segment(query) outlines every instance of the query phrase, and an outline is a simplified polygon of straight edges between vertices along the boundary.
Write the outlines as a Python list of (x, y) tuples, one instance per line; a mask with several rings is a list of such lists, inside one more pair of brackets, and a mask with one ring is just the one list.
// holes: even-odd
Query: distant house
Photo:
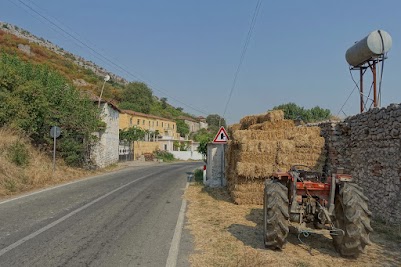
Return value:
[(161, 117), (142, 113), (129, 110), (122, 110), (119, 121), (119, 129), (125, 129), (133, 127), (137, 127), (143, 130), (147, 130), (151, 132), (158, 132), (158, 136), (162, 138), (179, 138), (179, 133), (177, 133), (177, 126), (175, 121)]
[(199, 130), (205, 128), (205, 130), (208, 126), (207, 122), (206, 124), (206, 119), (203, 117), (199, 117), (196, 119), (188, 117), (180, 116), (178, 119), (182, 120), (188, 125), (190, 133), (193, 133), (199, 131)]
[(175, 121), (165, 118), (148, 114), (146, 114), (129, 110), (122, 110), (122, 113), (120, 114), (119, 127), (121, 129), (125, 129), (135, 127), (145, 130), (149, 130), (149, 136), (145, 137), (145, 141), (154, 141), (159, 143), (159, 149), (162, 150), (173, 151), (173, 140), (180, 140), (180, 135), (177, 131), (177, 126)]
[[(99, 138), (99, 142), (92, 148), (91, 153), (91, 159), (94, 164), (102, 168), (118, 162), (119, 158), (119, 118), (121, 110), (115, 105), (111, 102), (103, 99), (100, 102), (100, 115), (102, 120), (106, 125), (105, 129), (93, 134)], [(99, 98), (97, 97), (92, 97), (93, 101), (97, 106)]]

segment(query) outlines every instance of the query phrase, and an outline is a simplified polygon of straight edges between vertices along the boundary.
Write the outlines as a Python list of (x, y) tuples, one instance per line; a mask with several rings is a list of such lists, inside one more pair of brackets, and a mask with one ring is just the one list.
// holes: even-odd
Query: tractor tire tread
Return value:
[(289, 217), (288, 208), (288, 190), (285, 186), (278, 182), (271, 180), (266, 180), (265, 185), (264, 196), (265, 218), (264, 222), (264, 226), (266, 230), (264, 234), (264, 243), (266, 248), (277, 249), (282, 249), (286, 242), (286, 238), (289, 232), (288, 224), (287, 222)]
[(364, 251), (366, 245), (370, 244), (369, 235), (373, 230), (370, 224), (371, 213), (368, 208), (367, 203), (367, 198), (363, 195), (362, 188), (352, 183), (345, 183), (338, 193), (340, 194), (336, 197), (335, 214), (336, 218), (335, 222), (335, 226), (343, 231), (344, 234), (332, 235), (335, 249), (343, 256), (356, 257)]

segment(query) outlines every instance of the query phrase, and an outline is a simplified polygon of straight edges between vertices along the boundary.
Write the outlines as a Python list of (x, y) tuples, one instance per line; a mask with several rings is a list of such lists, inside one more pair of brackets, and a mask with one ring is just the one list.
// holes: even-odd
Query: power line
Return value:
[(94, 55), (97, 58), (103, 62), (107, 61), (109, 65), (113, 66), (124, 73), (133, 78), (141, 82), (149, 84), (151, 88), (159, 92), (173, 100), (181, 104), (190, 109), (198, 112), (205, 115), (208, 115), (208, 112), (204, 111), (203, 110), (192, 105), (186, 104), (186, 103), (167, 93), (163, 90), (157, 88), (149, 81), (144, 80), (139, 78), (139, 77), (118, 64), (114, 62), (107, 57), (97, 51), (86, 43), (82, 41), (77, 37), (73, 35), (42, 14), (34, 8), (21, 0), (17, 0), (17, 1), (36, 14), (52, 25), (83, 46), (91, 51)]
[(224, 110), (222, 118), (223, 117), (224, 118), (230, 101), (234, 90), (241, 67), (250, 41), (256, 22), (262, 2), (262, 0), (258, 0), (258, 1), (255, 8), (250, 26), (247, 35), (246, 40), (242, 49), (240, 60), (235, 73), (234, 78), (229, 94)]

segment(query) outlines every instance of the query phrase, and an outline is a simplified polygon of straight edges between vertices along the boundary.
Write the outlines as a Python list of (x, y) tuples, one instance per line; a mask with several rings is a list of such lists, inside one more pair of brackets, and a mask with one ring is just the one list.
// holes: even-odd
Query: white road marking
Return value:
[(89, 177), (74, 181), (59, 185), (50, 187), (45, 189), (40, 190), (30, 193), (26, 194), (13, 198), (0, 202), (0, 206), (2, 204), (20, 199), (34, 195), (48, 191), (66, 186), (77, 183), (87, 181), (92, 179), (99, 178), (108, 175), (112, 173), (105, 173), (107, 174), (103, 174)]
[[(179, 213), (175, 230), (171, 244), (166, 264), (166, 267), (176, 267), (179, 250), (179, 248), (182, 232), (186, 207), (187, 203), (185, 198), (183, 198), (181, 207)], [(186, 191), (189, 185), (189, 183), (187, 182), (185, 190)]]
[(144, 179), (150, 177), (155, 174), (151, 174), (144, 176), (137, 179), (117, 188), (102, 196), (73, 211), (57, 220), (38, 230), (25, 237), (6, 247), (0, 250), (0, 257), (9, 251), (16, 248), (24, 243), (29, 240), (32, 239), (40, 234), (53, 227), (62, 222), (81, 211), (87, 208), (103, 199), (116, 192), (134, 183)]

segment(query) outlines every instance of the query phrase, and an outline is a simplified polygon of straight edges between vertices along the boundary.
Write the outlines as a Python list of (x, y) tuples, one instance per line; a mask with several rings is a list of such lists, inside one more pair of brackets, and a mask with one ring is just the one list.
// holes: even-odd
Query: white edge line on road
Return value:
[[(9, 199), (5, 200), (0, 202), (0, 205), (13, 201), (27, 197), (41, 193), (55, 189), (66, 186), (86, 181), (97, 178), (101, 178), (101, 177), (109, 175), (114, 173), (115, 172), (111, 172), (109, 173), (101, 174), (84, 178), (77, 180), (54, 186), (36, 191), (31, 193), (29, 193), (19, 196)], [(126, 169), (121, 169), (124, 170)]]
[(62, 222), (81, 211), (100, 201), (101, 200), (114, 193), (134, 183), (154, 175), (155, 174), (150, 174), (145, 176), (144, 176), (137, 179), (117, 188), (94, 200), (75, 210), (55, 221), (34, 232), (27, 236), (4, 248), (0, 250), (0, 257), (9, 251), (16, 248), (24, 243), (29, 240), (32, 239), (40, 234), (53, 227)]
[[(178, 218), (170, 248), (166, 264), (166, 267), (176, 267), (179, 250), (179, 248), (182, 232), (184, 221), (185, 216), (186, 206), (187, 203), (185, 198), (183, 198), (181, 207), (180, 209)], [(189, 183), (187, 182), (186, 186), (185, 191), (188, 189)]]

